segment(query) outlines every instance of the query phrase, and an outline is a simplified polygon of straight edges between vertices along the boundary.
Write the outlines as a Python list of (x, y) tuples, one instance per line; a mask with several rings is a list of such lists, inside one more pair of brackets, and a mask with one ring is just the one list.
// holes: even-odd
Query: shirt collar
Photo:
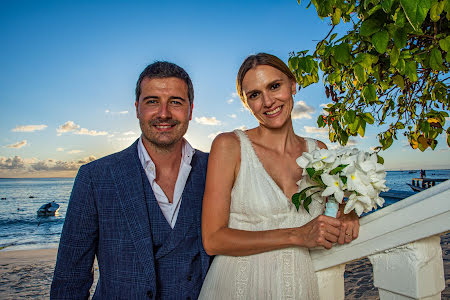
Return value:
[[(155, 165), (148, 153), (142, 141), (142, 135), (139, 139), (137, 147), (139, 159), (141, 163), (144, 170), (152, 175), (153, 179), (156, 177), (156, 170)], [(182, 153), (182, 159), (181, 164), (189, 165), (190, 166), (195, 150), (189, 143), (186, 139), (183, 138)]]

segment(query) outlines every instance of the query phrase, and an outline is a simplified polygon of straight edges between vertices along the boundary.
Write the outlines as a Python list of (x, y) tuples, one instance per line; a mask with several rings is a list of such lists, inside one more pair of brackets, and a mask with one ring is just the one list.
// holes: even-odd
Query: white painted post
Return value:
[(369, 256), (369, 258), (373, 266), (374, 280), (374, 286), (378, 288), (381, 300), (402, 300), (404, 299), (441, 300), (441, 292), (445, 287), (442, 253), (439, 234), (416, 241), (411, 243)]
[(319, 271), (316, 271), (316, 275), (318, 280), (319, 290), (319, 296), (321, 300), (327, 300), (331, 299), (338, 300), (343, 300), (345, 296), (344, 281), (345, 264), (342, 264)]

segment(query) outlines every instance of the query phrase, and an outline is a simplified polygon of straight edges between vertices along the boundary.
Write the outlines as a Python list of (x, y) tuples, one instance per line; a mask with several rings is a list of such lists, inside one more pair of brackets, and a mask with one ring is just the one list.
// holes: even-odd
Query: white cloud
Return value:
[(18, 126), (15, 128), (11, 130), (14, 132), (32, 132), (36, 131), (43, 130), (49, 126), (42, 124), (40, 125), (28, 125)]
[(225, 101), (229, 104), (230, 104), (234, 102), (234, 100), (235, 99), (231, 98)]
[(70, 154), (75, 154), (83, 152), (83, 150), (72, 150), (67, 152)]
[(108, 133), (105, 131), (103, 131), (89, 130), (85, 128), (81, 128), (80, 130), (74, 132), (74, 134), (81, 135), (99, 136), (103, 135), (107, 135)]
[(294, 105), (292, 112), (292, 118), (295, 119), (300, 119), (304, 118), (311, 119), (311, 114), (315, 112), (315, 110), (313, 107), (309, 106), (303, 101), (297, 101)]
[(243, 131), (244, 131), (248, 129), (247, 126), (243, 125), (235, 129), (239, 129)]
[(84, 128), (80, 128), (80, 126), (76, 124), (72, 121), (68, 121), (62, 125), (59, 126), (56, 130), (59, 136), (60, 135), (64, 133), (71, 132), (75, 134), (80, 135), (87, 135), (94, 136), (105, 135), (109, 134), (105, 131), (87, 130), (89, 129)]
[(328, 130), (325, 126), (325, 128), (321, 128), (308, 126), (304, 126), (304, 130), (308, 133), (312, 133), (324, 135), (324, 134), (328, 134)]
[(64, 148), (60, 147), (59, 147), (55, 149), (57, 150), (56, 151), (60, 152), (64, 151)]
[(219, 132), (209, 134), (208, 137), (209, 139), (213, 139), (218, 135), (224, 132), (220, 131), (217, 131)]
[(236, 92), (234, 92), (230, 95), (234, 98), (238, 98), (239, 96), (240, 95)]
[(59, 126), (56, 130), (59, 135), (60, 135), (63, 133), (69, 132), (77, 130), (80, 126), (76, 124), (72, 121), (68, 121), (62, 125)]
[(236, 114), (232, 114), (227, 116), (231, 117), (230, 118), (236, 119), (237, 117), (237, 115)]
[(25, 167), (25, 163), (24, 163), (23, 159), (18, 156), (16, 156), (12, 158), (0, 157), (0, 169), (5, 169), (9, 170), (22, 169)]
[(220, 125), (221, 123), (222, 122), (218, 120), (214, 117), (203, 117), (197, 118), (199, 117), (195, 117), (195, 121), (200, 124), (207, 125)]
[(128, 112), (130, 111), (126, 110), (115, 112), (111, 111), (108, 109), (106, 109), (105, 112), (106, 114), (117, 115), (122, 115), (130, 113)]
[(128, 132), (124, 132), (123, 135), (127, 136), (128, 135), (135, 135), (137, 134), (133, 131), (126, 131)]
[(27, 140), (25, 140), (12, 144), (5, 146), (8, 148), (14, 148), (18, 149), (23, 147), (23, 146), (27, 145)]

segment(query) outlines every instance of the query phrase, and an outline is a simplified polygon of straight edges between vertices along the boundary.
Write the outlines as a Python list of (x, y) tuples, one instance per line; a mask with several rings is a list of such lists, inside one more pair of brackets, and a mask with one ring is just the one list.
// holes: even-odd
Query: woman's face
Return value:
[(279, 128), (285, 124), (287, 120), (290, 120), (291, 113), (293, 106), (293, 96), (296, 91), (296, 83), (291, 80), (281, 71), (273, 67), (266, 65), (258, 65), (247, 72), (243, 79), (242, 83), (243, 93), (248, 106), (261, 125), (271, 128)]

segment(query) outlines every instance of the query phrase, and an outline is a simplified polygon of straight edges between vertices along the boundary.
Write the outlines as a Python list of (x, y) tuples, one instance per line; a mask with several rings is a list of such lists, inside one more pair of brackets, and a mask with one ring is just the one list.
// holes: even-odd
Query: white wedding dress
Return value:
[[(309, 249), (300, 247), (292, 247), (253, 255), (236, 257), (232, 256), (219, 255), (215, 257), (204, 282), (199, 299), (299, 299), (306, 300), (319, 298), (317, 281), (310, 257)], [(235, 134), (239, 137), (241, 148), (241, 162), (240, 169), (231, 193), (229, 228), (253, 231), (259, 231), (283, 228), (289, 228), (302, 226), (323, 212), (323, 205), (313, 201), (310, 206), (311, 215), (301, 208), (298, 212), (292, 203), (269, 175), (258, 158), (247, 135), (239, 130), (235, 130)], [(306, 139), (309, 153), (317, 147), (314, 139)]]

